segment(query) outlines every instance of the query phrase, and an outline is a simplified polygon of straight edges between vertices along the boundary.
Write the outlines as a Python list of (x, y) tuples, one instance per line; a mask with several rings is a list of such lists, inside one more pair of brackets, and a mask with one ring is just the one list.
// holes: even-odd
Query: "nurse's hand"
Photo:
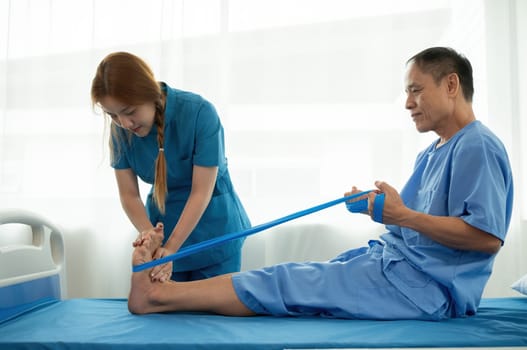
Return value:
[(142, 245), (142, 244), (147, 237), (151, 239), (155, 242), (158, 243), (158, 246), (161, 246), (163, 238), (164, 238), (163, 228), (163, 224), (159, 222), (155, 227), (148, 230), (145, 230), (139, 233), (137, 237), (133, 243), (133, 247), (136, 247)]
[[(167, 262), (167, 263), (160, 265), (154, 267), (150, 273), (150, 275), (152, 282), (158, 281), (163, 282), (169, 281), (171, 279), (172, 271), (172, 261)], [(153, 260), (156, 260), (173, 254), (176, 252), (172, 252), (167, 249), (163, 247), (159, 247), (154, 253)]]

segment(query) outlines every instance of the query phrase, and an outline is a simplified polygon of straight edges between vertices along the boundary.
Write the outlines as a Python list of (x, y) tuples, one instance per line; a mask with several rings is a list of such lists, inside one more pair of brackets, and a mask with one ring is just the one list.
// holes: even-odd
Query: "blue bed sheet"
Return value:
[(125, 299), (73, 299), (43, 304), (0, 324), (0, 349), (119, 349), (238, 349), (339, 348), (442, 347), (500, 347), (527, 346), (527, 297), (483, 299), (477, 316), (438, 322), (416, 321), (381, 321), (310, 318), (279, 318), (264, 316), (242, 318), (196, 313), (180, 313), (154, 314), (138, 316), (129, 313)]

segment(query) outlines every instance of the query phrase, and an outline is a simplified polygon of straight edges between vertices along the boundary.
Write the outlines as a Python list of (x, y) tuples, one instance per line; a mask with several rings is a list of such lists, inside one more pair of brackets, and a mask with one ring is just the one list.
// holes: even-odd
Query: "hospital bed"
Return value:
[(512, 349), (527, 348), (527, 297), (488, 298), (482, 300), (478, 314), (472, 317), (438, 322), (422, 321), (379, 321), (334, 319), (314, 317), (230, 317), (200, 313), (177, 313), (133, 315), (128, 312), (126, 299), (65, 299), (64, 248), (62, 232), (58, 227), (34, 213), (17, 210), (4, 210), (0, 212), (0, 236), (4, 232), (1, 228), (12, 224), (28, 228), (31, 244), (0, 245), (0, 349), (171, 349), (329, 349), (376, 348), (445, 348)]

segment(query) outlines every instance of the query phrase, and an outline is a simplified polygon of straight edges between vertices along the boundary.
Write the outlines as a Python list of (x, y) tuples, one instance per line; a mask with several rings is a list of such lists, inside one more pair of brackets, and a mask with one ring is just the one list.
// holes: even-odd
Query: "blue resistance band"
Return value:
[[(369, 193), (371, 190), (343, 197), (335, 200), (312, 207), (260, 225), (252, 227), (246, 230), (228, 234), (198, 243), (184, 248), (173, 254), (145, 263), (133, 266), (133, 272), (137, 272), (191, 255), (195, 253), (218, 245), (237, 238), (245, 237), (281, 224), (333, 206), (337, 204), (351, 200)], [(382, 216), (384, 204), (384, 192), (375, 197), (373, 212), (373, 220), (382, 224)], [(368, 198), (357, 201), (346, 203), (347, 208), (350, 212), (359, 213), (367, 211), (368, 207)]]

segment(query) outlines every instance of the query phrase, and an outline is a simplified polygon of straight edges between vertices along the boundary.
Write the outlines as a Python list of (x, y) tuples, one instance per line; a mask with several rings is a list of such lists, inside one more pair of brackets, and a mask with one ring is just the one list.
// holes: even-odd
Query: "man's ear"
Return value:
[(450, 74), (446, 76), (447, 88), (448, 95), (455, 96), (460, 93), (462, 93), (460, 86), (459, 76), (455, 73), (450, 73)]

